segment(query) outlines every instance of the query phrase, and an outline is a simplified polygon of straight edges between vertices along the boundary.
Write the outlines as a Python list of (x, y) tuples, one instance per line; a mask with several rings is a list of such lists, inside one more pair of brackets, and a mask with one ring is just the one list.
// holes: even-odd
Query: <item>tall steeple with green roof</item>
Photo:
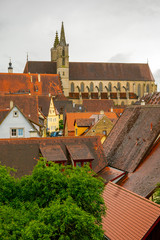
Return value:
[(60, 45), (62, 46), (66, 46), (65, 34), (64, 29), (64, 25), (62, 21), (61, 31), (60, 40)]

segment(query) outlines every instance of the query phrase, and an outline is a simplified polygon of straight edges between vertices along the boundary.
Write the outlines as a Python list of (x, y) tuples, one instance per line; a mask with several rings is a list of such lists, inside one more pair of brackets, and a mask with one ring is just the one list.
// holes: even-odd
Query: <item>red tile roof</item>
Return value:
[(55, 96), (60, 93), (62, 93), (62, 89), (60, 80), (58, 74), (32, 74), (4, 73), (0, 73), (0, 94), (27, 94), (31, 93), (33, 95), (48, 95), (49, 93)]
[[(46, 138), (42, 138), (8, 139), (0, 139), (0, 162), (5, 165), (18, 169), (18, 172), (14, 174), (19, 177), (25, 174), (29, 174), (33, 170), (33, 166), (35, 166), (36, 162), (34, 158), (38, 159), (39, 155), (39, 150), (43, 148), (42, 153), (45, 148), (45, 155), (52, 153), (51, 146), (59, 145), (66, 157), (68, 158), (66, 145), (67, 146), (75, 145), (81, 148), (81, 153), (77, 153), (76, 148), (73, 153), (74, 154), (80, 154), (77, 156), (89, 158), (91, 154), (94, 160), (92, 162), (92, 168), (96, 173), (98, 172), (107, 165), (107, 161), (104, 154), (102, 145), (100, 141), (100, 138), (95, 136), (96, 137), (68, 137)], [(85, 156), (86, 149), (89, 149), (89, 151)], [(51, 155), (46, 155), (48, 156), (53, 159)], [(57, 153), (60, 154), (60, 158), (62, 153)], [(84, 148), (85, 144), (86, 148)], [(58, 159), (55, 160), (58, 161)], [(48, 153), (47, 151), (48, 148)], [(84, 149), (84, 153), (83, 150)]]
[(135, 172), (128, 174), (128, 176), (120, 185), (127, 189), (136, 193), (144, 197), (149, 197), (156, 187), (156, 183), (160, 183), (160, 138), (157, 143), (155, 145), (150, 153), (146, 158), (139, 166), (136, 170)]
[(39, 122), (38, 115), (38, 100), (36, 96), (28, 95), (0, 95), (0, 109), (5, 109), (3, 108), (10, 109), (10, 102), (12, 101), (14, 106), (15, 105), (18, 106), (18, 107), (28, 119), (30, 119), (35, 122), (37, 123)]
[(47, 74), (56, 74), (57, 72), (57, 66), (56, 62), (46, 61), (30, 61), (26, 62), (26, 65), (24, 69), (24, 73), (32, 73)]
[(60, 161), (67, 161), (67, 158), (64, 153), (60, 146), (61, 145), (56, 144), (58, 145), (54, 144), (56, 145), (50, 145), (44, 146), (43, 143), (40, 146), (40, 150), (43, 156), (44, 157), (48, 160), (46, 161), (55, 161), (53, 162)]
[(107, 207), (106, 215), (103, 219), (103, 223), (102, 224), (104, 232), (105, 230), (105, 234), (109, 239), (116, 240), (120, 240), (124, 239), (125, 240), (146, 239), (148, 232), (152, 228), (154, 224), (159, 224), (155, 221), (160, 221), (160, 205), (154, 203), (117, 185), (113, 183), (109, 182), (106, 187), (104, 191), (103, 196), (105, 203)]
[(88, 119), (83, 118), (85, 119), (76, 119), (75, 122), (76, 124), (77, 122), (77, 126), (80, 127), (89, 127), (94, 124), (95, 120), (92, 118), (88, 118), (90, 119), (86, 118)]
[(136, 64), (130, 63), (98, 63), (78, 62), (70, 62), (69, 65), (69, 79), (72, 80), (115, 80), (136, 81), (154, 81), (154, 79), (148, 64), (144, 64), (134, 63)]
[(94, 158), (92, 154), (91, 149), (88, 148), (86, 144), (73, 144), (69, 145), (67, 144), (66, 146), (73, 160), (93, 160)]
[(86, 110), (86, 111), (91, 112), (97, 112), (102, 110), (106, 112), (109, 111), (110, 108), (115, 106), (114, 105), (114, 104), (113, 100), (103, 99), (99, 100), (95, 99), (90, 100), (92, 99), (88, 100), (83, 100), (83, 104)]
[(110, 166), (124, 171), (131, 172), (135, 171), (135, 170), (143, 159), (145, 155), (151, 148), (154, 142), (160, 133), (160, 106), (156, 105), (155, 106), (147, 105), (145, 106), (131, 106), (125, 109), (122, 115), (114, 126), (106, 140), (103, 145), (106, 157), (107, 157)]
[(6, 117), (10, 110), (9, 109), (5, 110), (7, 109), (1, 110), (0, 108), (0, 125), (1, 123), (5, 117)]
[(124, 176), (125, 176), (125, 172), (123, 171), (121, 171), (117, 169), (107, 166), (98, 173), (98, 176), (102, 177), (105, 181), (105, 183), (108, 183), (110, 181), (115, 181)]
[(146, 104), (160, 104), (160, 92), (155, 92), (157, 93), (151, 93), (146, 95), (140, 99), (140, 103), (143, 99), (144, 100)]

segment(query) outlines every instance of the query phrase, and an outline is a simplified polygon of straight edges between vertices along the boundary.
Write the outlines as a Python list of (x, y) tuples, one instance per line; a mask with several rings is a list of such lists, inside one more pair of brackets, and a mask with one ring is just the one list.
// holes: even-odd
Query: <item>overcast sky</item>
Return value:
[(0, 0), (0, 72), (7, 72), (9, 59), (11, 58), (13, 64), (14, 72), (23, 72), (26, 61), (27, 51), (29, 56), (29, 60), (36, 61), (50, 61), (50, 49), (53, 45), (56, 29), (60, 34), (61, 22), (64, 21), (66, 40), (69, 45), (69, 51), (70, 61), (91, 62), (119, 62), (148, 63), (157, 82), (160, 86), (160, 0), (26, 0)]

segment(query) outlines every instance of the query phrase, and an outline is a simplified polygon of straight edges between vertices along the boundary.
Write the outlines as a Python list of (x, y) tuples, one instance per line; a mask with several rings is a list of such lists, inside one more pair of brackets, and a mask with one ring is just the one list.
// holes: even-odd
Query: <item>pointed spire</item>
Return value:
[(56, 30), (56, 34), (54, 44), (54, 48), (58, 47), (56, 46), (59, 45), (59, 41), (58, 32)]
[(8, 73), (12, 73), (13, 71), (12, 62), (11, 61), (11, 57), (10, 60), (8, 69)]
[(62, 23), (61, 30), (60, 43), (61, 46), (65, 46), (66, 44), (65, 35), (63, 21)]

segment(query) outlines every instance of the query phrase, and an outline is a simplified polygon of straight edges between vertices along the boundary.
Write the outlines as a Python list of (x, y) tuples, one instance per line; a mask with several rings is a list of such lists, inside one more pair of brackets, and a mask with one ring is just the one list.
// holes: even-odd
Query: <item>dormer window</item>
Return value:
[(18, 111), (13, 111), (13, 117), (18, 117)]

